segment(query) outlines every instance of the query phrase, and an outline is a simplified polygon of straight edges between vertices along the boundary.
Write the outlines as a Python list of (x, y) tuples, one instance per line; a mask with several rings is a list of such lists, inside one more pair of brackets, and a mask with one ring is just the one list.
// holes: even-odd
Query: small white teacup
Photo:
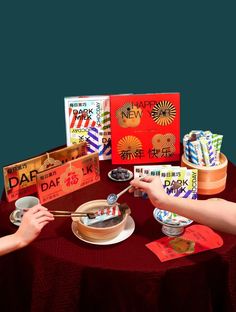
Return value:
[(37, 197), (31, 196), (24, 196), (26, 197), (19, 198), (15, 203), (15, 209), (12, 214), (13, 217), (15, 221), (20, 222), (25, 212), (29, 209), (33, 207), (38, 204), (39, 204), (39, 200)]

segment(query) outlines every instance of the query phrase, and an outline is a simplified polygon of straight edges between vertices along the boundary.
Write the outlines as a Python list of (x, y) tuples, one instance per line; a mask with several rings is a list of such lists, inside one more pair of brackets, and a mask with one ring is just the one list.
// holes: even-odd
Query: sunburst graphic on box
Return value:
[(122, 159), (131, 159), (136, 158), (142, 149), (142, 144), (140, 140), (135, 136), (127, 135), (129, 136), (125, 136), (118, 141), (117, 145), (117, 149), (118, 153)]
[(176, 109), (174, 105), (170, 102), (166, 100), (165, 100), (158, 102), (153, 108), (151, 114), (153, 120), (158, 124), (162, 126), (164, 126), (168, 125), (172, 123), (176, 115)]

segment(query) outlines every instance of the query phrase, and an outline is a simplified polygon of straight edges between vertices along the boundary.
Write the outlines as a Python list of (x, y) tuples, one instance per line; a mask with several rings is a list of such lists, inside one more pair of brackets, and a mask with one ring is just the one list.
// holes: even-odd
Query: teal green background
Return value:
[[(136, 2), (108, 1), (65, 1), (63, 4), (57, 1), (10, 1), (0, 6), (1, 47), (0, 52), (0, 77), (1, 81), (0, 96), (0, 109), (1, 119), (0, 126), (1, 144), (0, 167), (31, 157), (66, 143), (64, 112), (64, 96), (127, 93), (181, 92), (181, 136), (193, 129), (209, 130), (224, 135), (222, 150), (232, 162), (236, 163), (236, 158), (234, 138), (236, 120), (234, 115), (236, 58), (235, 37), (236, 22), (233, 1), (200, 1), (196, 2), (182, 1), (146, 1), (141, 4)], [(2, 174), (0, 188), (3, 189), (3, 179)]]

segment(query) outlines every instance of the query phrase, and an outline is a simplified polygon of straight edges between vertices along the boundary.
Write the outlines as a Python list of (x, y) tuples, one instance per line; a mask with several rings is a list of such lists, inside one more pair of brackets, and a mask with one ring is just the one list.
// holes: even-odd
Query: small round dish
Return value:
[(10, 215), (9, 218), (11, 223), (17, 226), (20, 226), (21, 222), (17, 220), (14, 219), (13, 214), (14, 210)]
[(79, 231), (75, 221), (73, 221), (71, 226), (72, 230), (72, 231), (77, 238), (87, 243), (97, 245), (110, 245), (118, 243), (123, 241), (130, 237), (133, 233), (135, 229), (135, 223), (132, 217), (130, 216), (128, 216), (127, 221), (124, 228), (122, 232), (120, 233), (115, 237), (111, 239), (102, 241), (92, 241), (82, 235)]
[(128, 181), (132, 179), (133, 178), (133, 174), (132, 171), (131, 171), (127, 169), (121, 168), (126, 171), (126, 175), (130, 175), (128, 177), (120, 178), (116, 178), (112, 176), (112, 172), (115, 170), (116, 170), (118, 169), (114, 169), (108, 172), (108, 176), (111, 180), (121, 182)]
[(163, 210), (156, 208), (155, 208), (153, 212), (153, 215), (156, 221), (157, 220), (161, 225), (162, 223), (162, 231), (165, 235), (173, 237), (179, 236), (184, 232), (184, 228), (189, 225), (194, 221), (173, 213)]

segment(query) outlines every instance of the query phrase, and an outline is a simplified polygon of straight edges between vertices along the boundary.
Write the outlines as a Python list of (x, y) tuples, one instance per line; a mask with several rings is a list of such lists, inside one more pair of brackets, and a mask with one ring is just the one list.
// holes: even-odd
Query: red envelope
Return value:
[(197, 253), (221, 247), (223, 244), (223, 239), (209, 227), (201, 225), (193, 225), (188, 227), (187, 227), (183, 235), (178, 237), (168, 237), (166, 236), (160, 239), (147, 244), (146, 243), (146, 247), (150, 249), (160, 260), (162, 262), (173, 259), (183, 257), (188, 255)]

